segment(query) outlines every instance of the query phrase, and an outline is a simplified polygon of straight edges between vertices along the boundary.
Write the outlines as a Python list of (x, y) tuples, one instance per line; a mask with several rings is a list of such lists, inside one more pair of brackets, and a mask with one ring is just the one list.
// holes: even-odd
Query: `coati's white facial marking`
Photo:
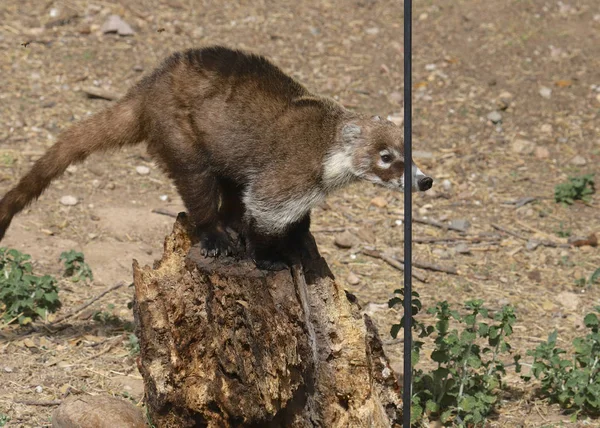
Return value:
[(323, 181), (326, 188), (333, 190), (346, 184), (347, 184), (356, 179), (353, 164), (352, 150), (348, 147), (344, 147), (343, 149), (337, 149), (327, 154), (323, 163)]

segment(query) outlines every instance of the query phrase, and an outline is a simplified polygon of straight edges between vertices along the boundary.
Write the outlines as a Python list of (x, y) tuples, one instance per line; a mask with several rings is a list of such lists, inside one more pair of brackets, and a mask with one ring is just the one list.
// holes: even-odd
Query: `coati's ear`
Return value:
[(361, 134), (362, 130), (361, 127), (353, 123), (348, 123), (343, 126), (342, 131), (342, 138), (344, 142), (350, 142), (354, 140), (358, 139)]
[(379, 115), (375, 115), (370, 118), (374, 121), (381, 121), (381, 117)]

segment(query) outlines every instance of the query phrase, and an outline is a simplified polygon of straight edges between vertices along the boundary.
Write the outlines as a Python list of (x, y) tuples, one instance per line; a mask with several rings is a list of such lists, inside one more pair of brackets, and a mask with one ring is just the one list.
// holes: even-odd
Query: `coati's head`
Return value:
[[(378, 115), (370, 118), (354, 118), (343, 123), (338, 138), (339, 145), (332, 149), (325, 163), (325, 180), (348, 179), (352, 176), (386, 187), (396, 190), (404, 190), (405, 175), (406, 167), (403, 153), (404, 149), (403, 130), (390, 121), (382, 120)], [(413, 162), (410, 168), (412, 175), (412, 191), (427, 191), (432, 187), (433, 179), (422, 172)]]

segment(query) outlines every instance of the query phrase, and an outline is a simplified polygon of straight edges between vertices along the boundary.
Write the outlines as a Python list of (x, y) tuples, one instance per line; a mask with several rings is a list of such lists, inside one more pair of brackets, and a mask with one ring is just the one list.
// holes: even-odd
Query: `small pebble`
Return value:
[(526, 249), (529, 251), (533, 251), (539, 247), (540, 243), (538, 241), (531, 239), (526, 243)]
[(140, 175), (148, 175), (150, 172), (150, 168), (146, 166), (137, 166), (136, 168), (136, 172)]
[(358, 285), (360, 282), (360, 278), (355, 274), (351, 272), (347, 275), (346, 282), (350, 285)]
[(463, 232), (470, 228), (471, 224), (470, 223), (467, 219), (453, 219), (455, 220), (451, 220), (450, 225), (453, 229), (458, 229)]
[(376, 197), (372, 199), (370, 203), (375, 206), (379, 208), (385, 208), (387, 205), (388, 204), (385, 198), (383, 197)]
[(534, 143), (528, 140), (522, 139), (516, 139), (512, 144), (512, 151), (516, 153), (523, 154), (530, 154), (534, 151), (535, 147)]
[(551, 89), (547, 87), (542, 87), (541, 89), (540, 87), (539, 93), (542, 97), (546, 99), (550, 99), (552, 94), (552, 89)]
[(39, 386), (36, 386), (35, 391), (36, 393), (41, 394), (43, 391), (43, 387), (41, 385), (37, 385)]
[(116, 33), (122, 36), (130, 36), (134, 34), (134, 31), (129, 24), (126, 23), (122, 18), (117, 15), (110, 15), (102, 26), (101, 31), (106, 34), (107, 33)]
[(454, 249), (457, 253), (462, 254), (468, 254), (470, 253), (470, 249), (467, 245), (463, 243), (459, 243)]
[(116, 187), (115, 183), (112, 182), (107, 184), (106, 188), (110, 190), (114, 190)]
[(581, 155), (577, 155), (571, 159), (570, 163), (577, 166), (585, 166), (587, 163), (586, 159), (582, 156)]
[(359, 239), (353, 234), (348, 231), (342, 233), (337, 235), (334, 240), (334, 244), (340, 248), (350, 248), (354, 246), (359, 244)]
[(487, 116), (488, 120), (495, 124), (500, 123), (502, 120), (502, 115), (497, 111), (491, 111)]
[(160, 195), (159, 198), (161, 201), (165, 202), (169, 201), (169, 196), (167, 195)]
[(450, 191), (452, 188), (452, 184), (449, 179), (444, 179), (442, 182), (442, 187), (443, 187), (445, 191)]
[(4, 366), (4, 371), (7, 373), (11, 373), (13, 372), (13, 368), (8, 366), (6, 366), (5, 368)]
[(69, 206), (73, 206), (77, 205), (79, 201), (78, 200), (76, 197), (69, 195), (64, 195), (66, 196), (61, 197), (60, 202), (62, 205)]

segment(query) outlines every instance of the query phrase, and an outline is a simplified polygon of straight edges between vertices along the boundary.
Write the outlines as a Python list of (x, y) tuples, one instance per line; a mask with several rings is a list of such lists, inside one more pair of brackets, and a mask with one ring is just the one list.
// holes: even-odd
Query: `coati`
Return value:
[[(218, 46), (175, 53), (128, 91), (124, 98), (114, 105), (68, 128), (19, 182), (0, 202), (0, 240), (14, 216), (40, 195), (53, 179), (61, 175), (70, 164), (82, 161), (93, 152), (146, 142), (149, 154), (174, 182), (190, 216), (198, 231), (202, 253), (206, 256), (228, 255), (234, 251), (226, 228), (239, 230), (250, 256), (264, 267), (280, 266), (279, 254), (282, 245), (308, 230), (310, 210), (333, 191), (357, 180), (366, 180), (392, 189), (403, 190), (405, 167), (402, 130), (388, 121), (351, 112), (332, 99), (313, 94), (262, 56)], [(411, 162), (414, 190), (427, 191), (434, 183)]]

